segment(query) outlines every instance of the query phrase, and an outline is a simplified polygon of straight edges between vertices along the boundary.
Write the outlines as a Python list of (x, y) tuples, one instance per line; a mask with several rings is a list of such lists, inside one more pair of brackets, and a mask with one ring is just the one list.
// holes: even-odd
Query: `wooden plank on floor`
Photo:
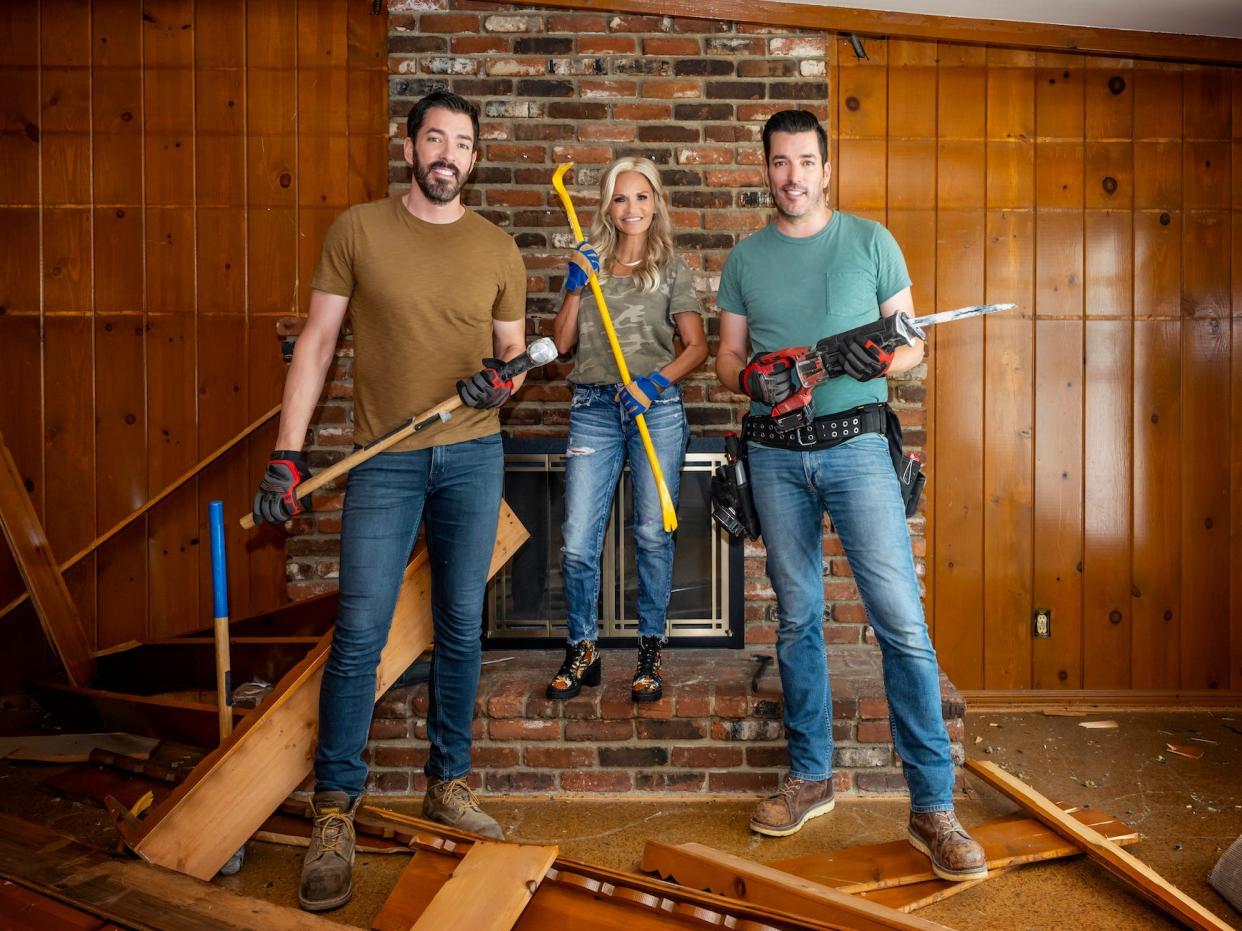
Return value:
[[(772, 931), (852, 931), (854, 924), (820, 921), (662, 881), (643, 876), (558, 857), (516, 924), (513, 931), (544, 931), (549, 928), (588, 928), (592, 931), (685, 931), (692, 928), (711, 929), (730, 927)], [(355, 822), (365, 830), (381, 830), (417, 852), (407, 869), (420, 880), (407, 886), (407, 915), (416, 918), (448, 879), (460, 858), (479, 840), (477, 836), (395, 811), (363, 805)]]
[(521, 845), (480, 841), (475, 843), (428, 905), (417, 913), (416, 921), (410, 922), (406, 902), (408, 884), (418, 888), (422, 881), (419, 871), (403, 873), (372, 925), (374, 931), (407, 931), (411, 928), (428, 931), (452, 927), (470, 928), (474, 931), (509, 931), (519, 918), (559, 853), (556, 846)]
[[(936, 879), (927, 857), (915, 850), (905, 839), (766, 863), (770, 867), (849, 893), (860, 893), (892, 887), (929, 882)], [(971, 827), (969, 832), (984, 848), (989, 871), (1082, 853), (1079, 848), (1036, 820), (1018, 813)], [(1072, 817), (1113, 840), (1134, 843), (1140, 838), (1135, 830), (1103, 812), (1090, 809), (1072, 812)]]
[(266, 931), (338, 931), (344, 926), (296, 909), (277, 906), (134, 860), (118, 858), (45, 827), (0, 814), (0, 876), (126, 927), (157, 928), (175, 927), (180, 931), (238, 931), (262, 928)]
[(5, 931), (47, 931), (52, 928), (61, 931), (102, 931), (116, 926), (108, 924), (99, 918), (7, 880), (0, 880), (0, 913)]
[(79, 687), (88, 684), (94, 672), (94, 663), (85, 631), (60, 571), (54, 559), (43, 528), (38, 518), (11, 453), (0, 434), (0, 525), (32, 600), (42, 627), (65, 668), (71, 682)]
[[(197, 766), (189, 778), (144, 821), (140, 836), (126, 838), (134, 850), (145, 859), (207, 881), (303, 781), (310, 769), (315, 739), (320, 685), (332, 635), (328, 633), (300, 665), (289, 671), (262, 706), (246, 718), (235, 732)], [(432, 641), (429, 558), (423, 546), (407, 567), (388, 639), (377, 671), (376, 698), (382, 695)], [(528, 535), (509, 507), (502, 504), (489, 578), (509, 559)]]
[(1164, 879), (1152, 869), (1090, 827), (1076, 820), (1028, 785), (1006, 772), (994, 763), (968, 759), (964, 764), (970, 772), (1022, 807), (1062, 836), (1080, 845), (1088, 857), (1142, 896), (1190, 928), (1227, 931), (1228, 925), (1203, 906)]
[(79, 734), (58, 734), (0, 738), (0, 759), (63, 763), (83, 762), (89, 759), (92, 751), (97, 748), (141, 758), (148, 757), (159, 741), (153, 738), (124, 733), (83, 733)]
[(644, 850), (642, 869), (691, 888), (704, 889), (814, 920), (839, 923), (856, 931), (931, 931), (945, 927), (937, 924), (762, 864), (696, 843), (675, 845), (649, 840)]

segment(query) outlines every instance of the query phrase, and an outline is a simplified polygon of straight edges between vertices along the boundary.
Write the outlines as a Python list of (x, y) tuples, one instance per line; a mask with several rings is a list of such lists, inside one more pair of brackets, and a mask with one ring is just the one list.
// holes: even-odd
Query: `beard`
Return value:
[(782, 216), (793, 219), (803, 216), (815, 206), (813, 195), (809, 188), (794, 188), (801, 191), (804, 196), (791, 204), (787, 201), (783, 202), (779, 195), (783, 192), (775, 188), (770, 188), (770, 194), (773, 204)]
[[(424, 166), (416, 160), (413, 169), (414, 178), (424, 195), (433, 203), (444, 204), (452, 202), (458, 195), (464, 184), (464, 179), (456, 167), (444, 161), (438, 161)], [(454, 180), (449, 180), (433, 176), (431, 172), (437, 168), (444, 168), (454, 172)]]

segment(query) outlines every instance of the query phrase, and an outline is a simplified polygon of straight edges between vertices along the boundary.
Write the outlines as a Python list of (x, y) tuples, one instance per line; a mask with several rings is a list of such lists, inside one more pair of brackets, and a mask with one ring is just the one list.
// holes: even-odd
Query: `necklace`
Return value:
[(628, 267), (635, 267), (641, 264), (643, 260), (640, 258), (639, 260), (632, 262), (627, 262), (622, 260), (618, 258), (615, 258), (614, 261), (621, 265)]

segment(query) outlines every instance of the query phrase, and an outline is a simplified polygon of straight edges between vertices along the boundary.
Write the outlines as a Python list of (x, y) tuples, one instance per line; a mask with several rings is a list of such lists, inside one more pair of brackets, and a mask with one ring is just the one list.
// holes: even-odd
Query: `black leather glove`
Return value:
[(842, 356), (842, 366), (846, 374), (862, 383), (885, 374), (889, 370), (895, 354), (885, 349), (868, 338), (865, 342), (851, 341)]
[(796, 361), (789, 350), (783, 350), (755, 355), (739, 375), (739, 386), (741, 391), (756, 401), (771, 405), (779, 404), (795, 391), (793, 380), (793, 369)]
[(271, 453), (267, 467), (254, 499), (253, 514), (256, 523), (265, 521), (274, 524), (282, 524), (307, 508), (306, 500), (295, 496), (295, 488), (310, 477), (310, 472), (300, 451), (292, 450), (276, 450)]
[(505, 364), (496, 358), (483, 359), (483, 368), (468, 380), (458, 380), (457, 385), (458, 394), (465, 405), (478, 409), (496, 408), (504, 404), (510, 397), (514, 389), (513, 379), (502, 378), (499, 370)]

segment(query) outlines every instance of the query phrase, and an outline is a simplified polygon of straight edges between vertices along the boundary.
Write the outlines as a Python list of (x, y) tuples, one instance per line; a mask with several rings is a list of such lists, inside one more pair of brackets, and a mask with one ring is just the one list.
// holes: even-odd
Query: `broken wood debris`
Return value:
[(1088, 857), (1149, 901), (1190, 928), (1217, 931), (1226, 931), (1227, 925), (1202, 905), (1168, 882), (1152, 869), (1093, 829), (1072, 818), (1031, 787), (991, 762), (966, 759), (966, 769), (1006, 796), (1064, 837), (1080, 845)]
[(1115, 729), (1119, 727), (1118, 721), (1112, 720), (1096, 720), (1092, 721), (1079, 722), (1078, 726), (1083, 728), (1092, 729)]
[[(151, 813), (136, 832), (124, 820), (117, 825), (130, 847), (144, 859), (205, 880), (211, 878), (299, 785), (310, 770), (318, 708), (319, 688), (332, 639), (329, 631), (301, 663), (286, 673), (263, 705), (246, 716), (231, 736), (205, 757), (181, 785)], [(405, 572), (389, 636), (377, 670), (376, 691), (377, 700), (431, 642), (430, 564), (425, 545), (418, 550)], [(528, 536), (512, 511), (502, 503), (489, 578), (507, 561)]]
[(89, 761), (94, 750), (104, 750), (137, 758), (147, 758), (160, 741), (153, 738), (124, 733), (91, 733), (87, 734), (57, 734), (0, 738), (0, 759), (35, 762), (64, 763)]
[(1205, 752), (1200, 748), (1170, 743), (1166, 743), (1165, 748), (1167, 752), (1194, 760), (1200, 759)]

